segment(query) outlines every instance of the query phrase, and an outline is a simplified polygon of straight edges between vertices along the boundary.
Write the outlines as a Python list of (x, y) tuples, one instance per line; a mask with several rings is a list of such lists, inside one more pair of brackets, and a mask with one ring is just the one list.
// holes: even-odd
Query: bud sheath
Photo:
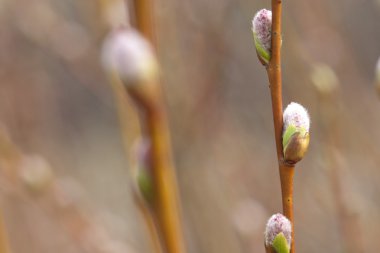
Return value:
[(283, 117), (284, 124), (283, 125), (283, 153), (285, 162), (289, 164), (294, 164), (301, 160), (306, 152), (308, 148), (309, 142), (309, 137), (310, 119), (308, 114), (306, 110), (302, 105), (292, 102), (287, 107), (284, 112)]
[(272, 215), (268, 221), (266, 226), (265, 235), (265, 247), (271, 247), (278, 253), (285, 253), (289, 252), (291, 241), (291, 233), (292, 231), (291, 222), (283, 215), (279, 213), (278, 214)]
[(265, 65), (268, 64), (271, 57), (271, 40), (272, 18), (272, 12), (269, 10), (263, 9), (258, 11), (254, 17), (252, 21), (252, 29), (255, 45), (256, 51), (260, 61)]

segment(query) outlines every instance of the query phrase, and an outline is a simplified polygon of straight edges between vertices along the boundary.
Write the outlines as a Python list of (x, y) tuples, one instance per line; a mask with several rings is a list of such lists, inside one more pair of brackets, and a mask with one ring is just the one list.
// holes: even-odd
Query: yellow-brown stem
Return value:
[[(140, 138), (141, 132), (141, 127), (137, 113), (131, 102), (125, 94), (125, 90), (124, 86), (119, 78), (115, 73), (110, 76), (111, 81), (111, 85), (114, 92), (117, 110), (118, 110), (119, 118), (123, 140), (130, 166), (133, 168), (136, 166), (136, 158), (132, 154), (132, 150), (136, 140)], [(138, 196), (135, 196), (135, 201), (140, 211), (147, 226), (150, 237), (151, 238), (154, 250), (155, 253), (163, 253), (161, 242), (157, 225), (154, 215), (148, 207), (144, 204), (142, 199)]]
[[(146, 125), (148, 133), (151, 139), (152, 146), (153, 170), (153, 177), (155, 193), (155, 201), (154, 206), (158, 219), (166, 249), (168, 253), (185, 253), (185, 247), (180, 216), (180, 209), (175, 172), (172, 162), (171, 154), (170, 137), (165, 110), (161, 92), (161, 88), (158, 84), (155, 92), (148, 94), (148, 99), (144, 98), (145, 94), (141, 97), (138, 96), (142, 94), (135, 94), (138, 102), (142, 103), (142, 107), (145, 111), (146, 115)], [(134, 5), (136, 17), (136, 25), (139, 31), (157, 48), (157, 43), (155, 34), (153, 20), (154, 0), (134, 0)], [(153, 93), (153, 100), (151, 96)]]
[(177, 185), (175, 173), (171, 159), (171, 150), (169, 140), (169, 133), (166, 119), (166, 115), (162, 106), (148, 111), (147, 114), (147, 129), (151, 138), (152, 143), (153, 163), (153, 177), (156, 197), (154, 203), (166, 248), (169, 253), (185, 253), (185, 248), (180, 217), (179, 203), (177, 189)]
[(151, 83), (146, 83), (145, 86), (133, 87), (127, 88), (130, 95), (142, 110), (145, 129), (151, 141), (152, 147), (152, 153), (154, 197), (154, 209), (160, 228), (165, 247), (168, 253), (185, 253), (185, 247), (180, 216), (180, 208), (175, 171), (172, 162), (172, 158), (170, 142), (170, 136), (167, 121), (166, 111), (163, 104), (161, 90), (157, 84)]
[[(111, 85), (115, 96), (116, 106), (118, 111), (123, 141), (129, 162), (131, 167), (134, 168), (136, 164), (136, 157), (133, 156), (131, 151), (137, 139), (140, 138), (141, 132), (141, 125), (135, 109), (125, 94), (125, 88), (117, 73), (111, 73), (110, 75)], [(163, 253), (157, 222), (152, 212), (143, 202), (140, 198), (136, 196), (135, 201), (140, 211), (147, 226), (154, 249), (156, 253)], [(103, 17), (105, 16), (108, 2), (104, 0), (100, 0), (100, 5)], [(129, 8), (126, 0), (125, 4), (127, 15), (129, 15)], [(129, 24), (130, 20), (126, 20), (127, 24)], [(144, 28), (147, 24), (143, 24)]]
[(136, 21), (136, 25), (139, 31), (155, 46), (156, 46), (156, 39), (154, 30), (153, 19), (153, 3), (156, 1), (150, 0), (134, 0), (135, 15)]
[(271, 58), (267, 66), (267, 71), (270, 87), (275, 134), (276, 148), (279, 167), (282, 195), (282, 202), (284, 215), (289, 219), (292, 225), (292, 234), (291, 253), (295, 253), (294, 238), (294, 228), (293, 205), (293, 184), (294, 166), (286, 165), (283, 161), (282, 132), (283, 126), (283, 116), (282, 93), (281, 61), (281, 45), (282, 41), (281, 37), (282, 31), (281, 32), (282, 0), (272, 0), (272, 23)]

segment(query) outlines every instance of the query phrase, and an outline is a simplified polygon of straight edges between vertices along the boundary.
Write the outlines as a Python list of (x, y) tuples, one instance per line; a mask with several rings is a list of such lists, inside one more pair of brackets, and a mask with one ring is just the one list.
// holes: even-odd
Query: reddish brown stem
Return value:
[(265, 249), (266, 253), (276, 253), (274, 249), (270, 246), (263, 245), (265, 246)]
[(273, 248), (272, 246), (268, 245), (267, 246), (264, 240), (264, 242), (265, 252), (268, 253), (276, 253), (276, 252)]
[(282, 108), (282, 90), (281, 67), (281, 12), (281, 0), (272, 0), (272, 27), (271, 58), (269, 63), (267, 67), (267, 70), (270, 86), (272, 105), (273, 116), (275, 132), (276, 148), (277, 152), (278, 160), (281, 161), (283, 156), (282, 145), (282, 129), (283, 125)]
[(295, 253), (294, 238), (294, 227), (293, 204), (293, 186), (294, 166), (290, 166), (284, 163), (282, 141), (283, 118), (282, 95), (281, 59), (281, 45), (282, 41), (281, 36), (281, 27), (282, 5), (281, 0), (272, 0), (272, 30), (271, 53), (271, 58), (267, 66), (267, 72), (270, 85), (273, 117), (275, 134), (276, 148), (279, 167), (282, 195), (283, 214), (291, 221), (292, 227), (292, 232), (291, 253)]
[(291, 247), (291, 253), (295, 252), (294, 241), (294, 226), (293, 205), (293, 183), (295, 167), (280, 163), (280, 174), (281, 186), (282, 196), (283, 214), (291, 221), (292, 225)]

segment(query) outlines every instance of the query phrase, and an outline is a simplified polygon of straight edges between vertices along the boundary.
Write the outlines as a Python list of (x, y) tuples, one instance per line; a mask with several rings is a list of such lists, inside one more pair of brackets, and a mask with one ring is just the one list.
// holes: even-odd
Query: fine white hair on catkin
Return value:
[(282, 232), (284, 235), (289, 245), (291, 244), (291, 233), (292, 229), (290, 221), (283, 215), (279, 213), (278, 213), (271, 216), (267, 223), (265, 233), (265, 243), (267, 246), (272, 245), (273, 241), (278, 234)]
[(291, 102), (286, 108), (283, 114), (283, 122), (284, 124), (283, 129), (285, 130), (290, 125), (292, 125), (298, 128), (303, 128), (307, 131), (309, 131), (310, 127), (310, 118), (308, 113), (306, 109), (301, 105), (297, 103), (293, 102)]

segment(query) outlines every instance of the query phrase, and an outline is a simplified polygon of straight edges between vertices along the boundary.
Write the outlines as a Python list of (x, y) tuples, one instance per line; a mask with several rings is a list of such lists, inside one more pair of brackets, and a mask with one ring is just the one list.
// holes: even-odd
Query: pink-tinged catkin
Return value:
[(291, 244), (291, 233), (292, 229), (290, 221), (283, 215), (279, 213), (278, 213), (271, 216), (267, 223), (265, 233), (265, 244), (268, 246), (272, 245), (275, 238), (278, 234), (282, 232), (284, 235), (289, 245)]
[(126, 84), (131, 83), (140, 82), (155, 77), (158, 71), (158, 65), (154, 51), (149, 42), (140, 34), (135, 29), (120, 27), (122, 28), (115, 29), (106, 37), (102, 49), (102, 59), (103, 67), (109, 72), (118, 74), (120, 77)]
[(284, 126), (283, 125), (284, 132), (290, 124), (298, 128), (302, 128), (306, 130), (308, 133), (310, 126), (310, 118), (308, 113), (306, 109), (301, 105), (297, 103), (293, 102), (291, 102), (286, 108), (283, 114), (283, 118)]
[(271, 51), (271, 36), (272, 16), (272, 12), (269, 10), (263, 9), (259, 11), (258, 11), (254, 17), (252, 21), (252, 30), (258, 41), (267, 51)]

